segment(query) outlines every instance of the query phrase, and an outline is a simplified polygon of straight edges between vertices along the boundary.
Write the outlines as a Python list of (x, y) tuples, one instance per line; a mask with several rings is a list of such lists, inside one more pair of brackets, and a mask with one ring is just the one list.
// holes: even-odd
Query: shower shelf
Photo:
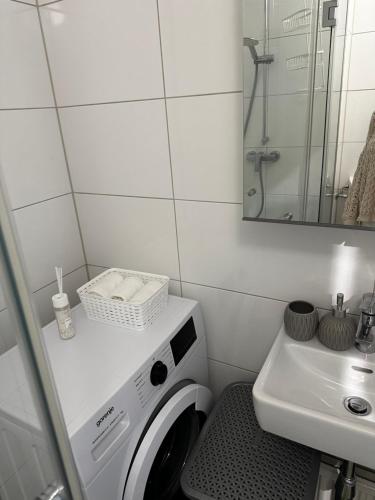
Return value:
[[(310, 62), (311, 54), (306, 53), (291, 57), (286, 59), (286, 66), (288, 71), (292, 71), (304, 69), (308, 68)], [(316, 64), (319, 66), (323, 65), (324, 59), (324, 52), (325, 51), (321, 50), (316, 52)]]
[(311, 9), (302, 9), (289, 16), (282, 20), (283, 29), (285, 33), (295, 31), (302, 28), (310, 25), (312, 13)]

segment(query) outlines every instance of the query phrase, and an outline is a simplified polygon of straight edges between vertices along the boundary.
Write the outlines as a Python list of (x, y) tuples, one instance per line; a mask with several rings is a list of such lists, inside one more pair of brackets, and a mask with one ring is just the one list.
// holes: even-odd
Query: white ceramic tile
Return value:
[(242, 90), (242, 45), (241, 2), (234, 0), (191, 0), (187, 2), (183, 0), (159, 0), (162, 46), (166, 88), (167, 96), (187, 95)]
[(0, 46), (1, 73), (0, 82), (0, 108), (15, 108), (53, 106), (53, 99), (47, 66), (36, 8), (19, 3), (6, 0), (0, 0), (0, 31), (2, 39)]
[(372, 61), (375, 50), (375, 31), (372, 32), (352, 35), (349, 81), (348, 84), (348, 90), (375, 89), (375, 71), (370, 70), (371, 66), (370, 61)]
[(258, 374), (233, 366), (229, 365), (213, 360), (208, 360), (209, 374), (210, 387), (213, 392), (216, 399), (220, 396), (223, 390), (230, 384), (237, 382), (254, 382)]
[(221, 201), (241, 202), (242, 196), (242, 94), (229, 94), (171, 99), (167, 103), (175, 198)]
[(41, 9), (43, 24), (58, 103), (64, 105), (139, 99), (163, 96), (163, 92), (160, 49), (156, 2), (140, 2), (136, 0), (109, 0), (104, 4), (99, 0), (64, 0)]
[(307, 94), (293, 94), (295, 95), (270, 96), (268, 102), (268, 122), (270, 142), (269, 146), (289, 147), (304, 146), (306, 139), (306, 130), (307, 110), (308, 98)]
[(375, 2), (372, 0), (355, 0), (353, 31), (355, 33), (361, 33), (371, 31), (375, 31)]
[(303, 205), (302, 204), (303, 200), (301, 196), (293, 195), (284, 195), (266, 194), (265, 210), (266, 218), (273, 219), (284, 219), (290, 214), (292, 214), (292, 220), (301, 220), (303, 215), (302, 210)]
[(20, 207), (66, 193), (70, 191), (70, 186), (55, 109), (30, 110), (0, 111), (0, 159), (12, 208)]
[[(305, 148), (298, 147), (296, 148), (280, 148), (276, 149), (280, 152), (280, 158), (276, 163), (265, 163), (267, 194), (294, 195), (299, 195), (303, 194), (304, 181), (305, 177)], [(309, 194), (318, 194), (320, 191), (320, 184), (322, 165), (322, 148), (312, 147), (311, 152)]]
[(174, 279), (179, 279), (175, 225), (174, 217), (173, 202), (168, 200), (86, 195), (77, 195), (79, 219), (81, 223), (88, 262), (92, 265), (96, 265), (108, 267), (119, 267), (160, 274), (165, 274)]
[(344, 142), (362, 142), (366, 141), (371, 116), (375, 108), (375, 90), (365, 91), (348, 92), (347, 96), (345, 128), (344, 137)]
[[(57, 282), (55, 282), (33, 293), (33, 299), (38, 313), (41, 326), (44, 326), (53, 320), (54, 320), (54, 313), (51, 300), (52, 295), (58, 293)], [(64, 290), (68, 295), (71, 307), (73, 307), (79, 303), (79, 299), (76, 290), (88, 281), (87, 277), (86, 268), (83, 267), (63, 277)]]
[[(253, 104), (246, 134), (244, 138), (244, 143), (245, 147), (250, 148), (258, 147), (263, 148), (262, 141), (261, 143), (263, 127), (262, 123), (263, 117), (263, 99), (260, 97), (256, 97)], [(244, 100), (243, 120), (245, 125), (248, 112), (249, 112), (250, 99), (246, 98)]]
[[(291, 94), (301, 92), (308, 92), (311, 59), (309, 55), (311, 40), (310, 36), (302, 34), (302, 35), (271, 39), (269, 45), (269, 53), (274, 55), (274, 61), (269, 67), (269, 93), (272, 95), (285, 94)], [(327, 71), (330, 43), (330, 35), (328, 32), (318, 33), (317, 50), (316, 80), (315, 87), (318, 90), (325, 90), (327, 86)], [(300, 58), (304, 58), (302, 64)]]
[(238, 205), (176, 201), (182, 280), (289, 301), (297, 298), (310, 300), (317, 305), (325, 307), (331, 304), (331, 294), (337, 293), (341, 287), (344, 293), (355, 301), (360, 297), (364, 290), (372, 288), (372, 281), (375, 276), (375, 262), (373, 258), (373, 233), (347, 230), (305, 227), (242, 221), (242, 207)]
[[(270, 96), (268, 100), (268, 134), (270, 139), (266, 146), (270, 147), (289, 147), (304, 146), (306, 141), (306, 132), (308, 113), (308, 94), (299, 94)], [(323, 91), (315, 93), (314, 108), (314, 119), (312, 137), (312, 146), (318, 146), (322, 145), (323, 141), (325, 114), (325, 101), (326, 95)]]
[(359, 157), (364, 147), (365, 143), (343, 143), (343, 147), (341, 159), (340, 182), (340, 188), (348, 183), (349, 178), (353, 176), (357, 168), (358, 164)]
[(55, 280), (55, 273), (54, 266), (62, 265), (64, 273), (69, 273), (84, 264), (81, 242), (79, 234), (76, 216), (71, 195), (65, 196), (17, 210), (14, 214), (15, 221), (24, 258), (25, 265), (31, 289), (36, 290)]
[(283, 320), (283, 312), (287, 303), (208, 287), (182, 283), (183, 296), (197, 300), (201, 305), (206, 329), (208, 352), (209, 358), (252, 371), (259, 371), (280, 328)]
[(264, 37), (264, 28), (265, 8), (265, 4), (264, 0), (243, 0), (242, 5), (243, 35), (247, 37), (254, 38), (261, 41)]
[(38, 467), (34, 460), (25, 463), (18, 473), (22, 484), (24, 488), (27, 492), (27, 496), (28, 500), (32, 500), (42, 493), (47, 486), (42, 479), (38, 469)]
[(7, 304), (6, 303), (6, 299), (4, 293), (3, 287), (2, 286), (0, 282), (0, 311), (6, 308)]
[[(254, 79), (256, 75), (256, 66), (253, 59), (251, 55), (248, 47), (244, 46), (242, 55), (243, 59), (243, 88), (244, 96), (250, 97), (252, 93), (254, 83)], [(265, 65), (261, 64), (258, 67), (258, 72), (255, 95), (259, 96), (263, 95), (263, 72), (268, 69)], [(264, 54), (264, 42), (260, 41), (255, 48), (258, 55), (260, 56)]]
[(10, 316), (9, 309), (4, 310), (0, 311), (0, 354), (4, 353), (16, 344), (15, 337), (13, 322)]
[(1, 417), (0, 420), (0, 440), (2, 453), (0, 455), (0, 474), (1, 480), (5, 482), (15, 473), (28, 461), (32, 459), (32, 445), (30, 432), (22, 427), (5, 418)]
[(60, 109), (64, 138), (75, 191), (99, 193), (162, 197), (172, 197), (172, 192), (165, 105), (161, 99), (141, 102), (121, 103)]

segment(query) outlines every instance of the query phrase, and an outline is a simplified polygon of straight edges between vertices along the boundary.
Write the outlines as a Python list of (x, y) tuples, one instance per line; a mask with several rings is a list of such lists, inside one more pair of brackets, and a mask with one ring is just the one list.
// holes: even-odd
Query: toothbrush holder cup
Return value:
[(312, 339), (316, 333), (319, 322), (319, 317), (317, 309), (310, 303), (303, 301), (293, 301), (287, 305), (284, 314), (284, 322), (286, 333), (295, 340), (300, 341), (307, 341)]

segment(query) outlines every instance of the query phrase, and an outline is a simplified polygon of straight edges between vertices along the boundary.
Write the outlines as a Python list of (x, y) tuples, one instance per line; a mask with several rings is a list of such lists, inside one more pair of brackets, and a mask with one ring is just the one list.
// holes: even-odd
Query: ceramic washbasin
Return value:
[[(325, 347), (315, 338), (307, 342), (298, 342), (288, 337), (282, 327), (254, 385), (254, 403), (258, 421), (263, 429), (270, 432), (336, 456), (375, 469), (375, 354), (365, 355), (353, 348), (344, 352), (335, 352)], [(345, 407), (344, 402), (347, 397), (363, 397), (373, 408), (367, 416), (351, 414)]]

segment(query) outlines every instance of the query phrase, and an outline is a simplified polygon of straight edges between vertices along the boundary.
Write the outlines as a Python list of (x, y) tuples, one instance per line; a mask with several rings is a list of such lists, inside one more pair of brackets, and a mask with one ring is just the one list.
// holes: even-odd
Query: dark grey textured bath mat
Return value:
[(319, 475), (320, 453), (314, 450), (263, 431), (258, 425), (252, 401), (252, 383), (238, 383), (227, 387), (207, 420), (183, 473), (181, 480), (182, 489), (189, 498), (196, 500), (313, 500)]

